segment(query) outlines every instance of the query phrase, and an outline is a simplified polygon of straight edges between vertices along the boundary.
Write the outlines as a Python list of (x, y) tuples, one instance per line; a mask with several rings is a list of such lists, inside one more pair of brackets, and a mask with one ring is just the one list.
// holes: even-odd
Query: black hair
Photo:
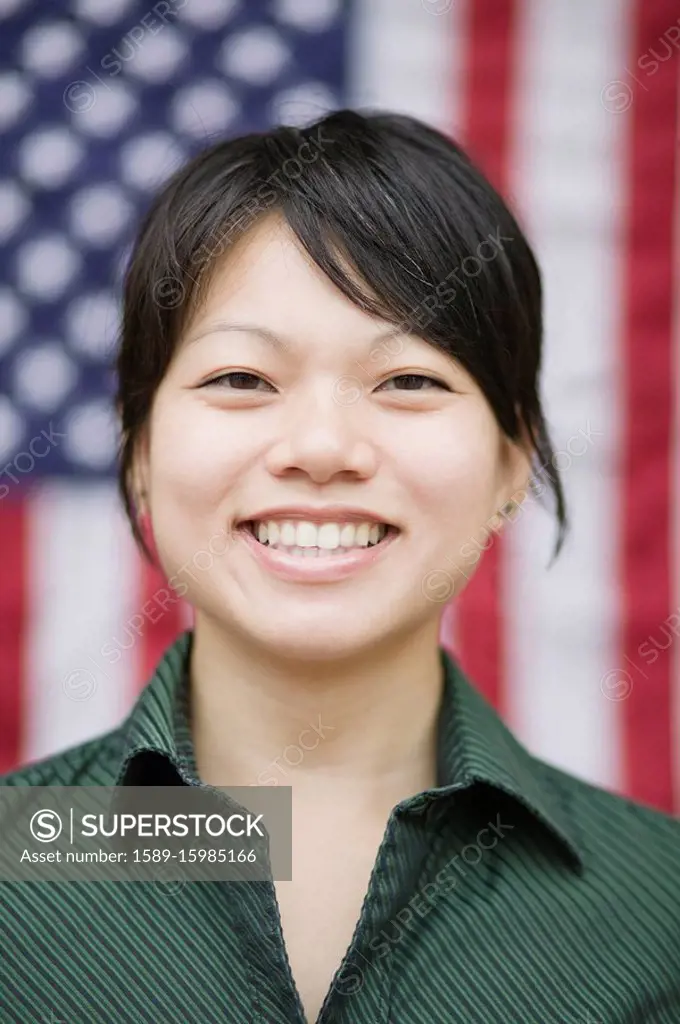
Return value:
[(530, 439), (534, 490), (540, 473), (554, 501), (559, 530), (552, 559), (560, 552), (567, 527), (565, 500), (539, 395), (542, 342), (542, 279), (533, 252), (506, 203), (456, 142), (418, 119), (402, 114), (342, 109), (303, 127), (284, 126), (216, 142), (194, 157), (162, 187), (142, 221), (125, 273), (123, 315), (117, 361), (117, 406), (121, 420), (119, 490), (136, 540), (148, 559), (153, 559), (138, 527), (130, 477), (136, 443), (187, 320), (201, 300), (219, 257), (263, 215), (278, 211), (319, 268), (358, 307), (421, 337), (460, 362), (481, 388), (503, 433), (513, 442)]

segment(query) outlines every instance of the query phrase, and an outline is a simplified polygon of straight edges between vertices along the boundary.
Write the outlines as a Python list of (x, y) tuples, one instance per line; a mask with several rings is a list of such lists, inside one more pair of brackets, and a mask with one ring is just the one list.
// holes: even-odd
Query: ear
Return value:
[(140, 432), (138, 436), (132, 458), (130, 470), (130, 487), (134, 502), (138, 511), (148, 510), (150, 482), (149, 459), (149, 437), (146, 425)]
[[(529, 494), (529, 486), (532, 474), (533, 448), (529, 432), (521, 420), (522, 424), (520, 439), (513, 441), (501, 433), (501, 470), (497, 495), (497, 503), (496, 510), (500, 512), (513, 503), (520, 506)], [(512, 509), (508, 514), (512, 519)]]

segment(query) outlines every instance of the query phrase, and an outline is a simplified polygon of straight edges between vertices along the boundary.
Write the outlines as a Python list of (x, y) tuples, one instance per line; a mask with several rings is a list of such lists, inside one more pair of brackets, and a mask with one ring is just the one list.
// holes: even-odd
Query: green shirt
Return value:
[[(324, 1024), (593, 1024), (680, 1023), (680, 821), (585, 783), (533, 757), (512, 735), (449, 655), (439, 648), (446, 679), (438, 721), (438, 786), (394, 806), (377, 857), (354, 936), (329, 990), (318, 1021)], [(175, 891), (150, 882), (0, 882), (0, 1022), (201, 1024), (301, 1024), (305, 1019), (288, 963), (272, 882), (195, 881)], [(0, 778), (3, 785), (203, 785), (195, 770), (187, 711), (187, 674), (193, 634), (187, 631), (168, 649), (126, 721), (112, 732)]]

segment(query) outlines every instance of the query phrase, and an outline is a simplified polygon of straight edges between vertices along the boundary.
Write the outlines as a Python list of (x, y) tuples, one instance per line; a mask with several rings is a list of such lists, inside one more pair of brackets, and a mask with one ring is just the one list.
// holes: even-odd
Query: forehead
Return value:
[[(212, 270), (200, 305), (196, 310), (186, 333), (194, 334), (217, 319), (257, 317), (258, 322), (287, 333), (303, 333), (312, 327), (316, 335), (321, 325), (327, 332), (386, 329), (394, 325), (358, 308), (323, 272), (314, 262), (281, 215), (273, 213), (261, 218), (218, 260)], [(366, 291), (367, 285), (362, 281), (361, 286)]]
[[(242, 345), (263, 347), (295, 362), (310, 357), (331, 363), (340, 359), (351, 362), (356, 372), (356, 360), (361, 360), (362, 372), (386, 370), (398, 362), (421, 361), (442, 372), (456, 370), (459, 383), (473, 386), (472, 380), (458, 360), (417, 334), (409, 333), (405, 326), (360, 310), (315, 264), (281, 214), (272, 213), (262, 217), (215, 263), (202, 300), (183, 332), (176, 356), (181, 359), (195, 352), (198, 357), (213, 358)], [(360, 289), (374, 295), (369, 285), (360, 279), (339, 253), (335, 253), (345, 272), (359, 284)]]

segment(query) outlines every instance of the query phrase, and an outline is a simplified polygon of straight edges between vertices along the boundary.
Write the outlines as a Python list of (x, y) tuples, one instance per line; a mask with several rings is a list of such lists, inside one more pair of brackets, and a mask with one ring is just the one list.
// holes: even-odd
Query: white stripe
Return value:
[(121, 721), (131, 704), (133, 669), (130, 652), (112, 665), (104, 646), (118, 633), (127, 617), (137, 586), (138, 562), (113, 484), (48, 483), (37, 489), (30, 501), (28, 528), (29, 563), (27, 576), (29, 611), (26, 660), (27, 667), (25, 739), (22, 762), (45, 757), (109, 730)]
[(623, 210), (624, 136), (626, 113), (610, 113), (602, 103), (602, 88), (619, 76), (628, 58), (631, 13), (625, 0), (600, 0), (596, 3), (574, 4), (572, 0), (526, 0), (520, 32), (518, 116), (512, 163), (514, 194), (543, 273), (545, 292), (545, 353), (542, 395), (556, 450), (581, 451), (589, 426), (599, 432), (581, 455), (559, 457), (572, 524), (571, 537), (551, 570), (546, 569), (554, 537), (554, 518), (532, 505), (508, 532), (509, 593), (505, 594), (512, 688), (509, 724), (535, 753), (554, 764), (597, 784), (619, 788), (622, 778), (619, 715), (624, 688), (609, 673), (622, 665), (617, 646), (618, 607), (617, 552), (620, 510), (616, 502), (621, 420), (618, 343), (620, 336), (620, 240), (618, 214)]
[(413, 115), (450, 134), (459, 123), (459, 101), (461, 83), (464, 13), (465, 4), (457, 0), (357, 0), (350, 24), (348, 106), (374, 107)]

